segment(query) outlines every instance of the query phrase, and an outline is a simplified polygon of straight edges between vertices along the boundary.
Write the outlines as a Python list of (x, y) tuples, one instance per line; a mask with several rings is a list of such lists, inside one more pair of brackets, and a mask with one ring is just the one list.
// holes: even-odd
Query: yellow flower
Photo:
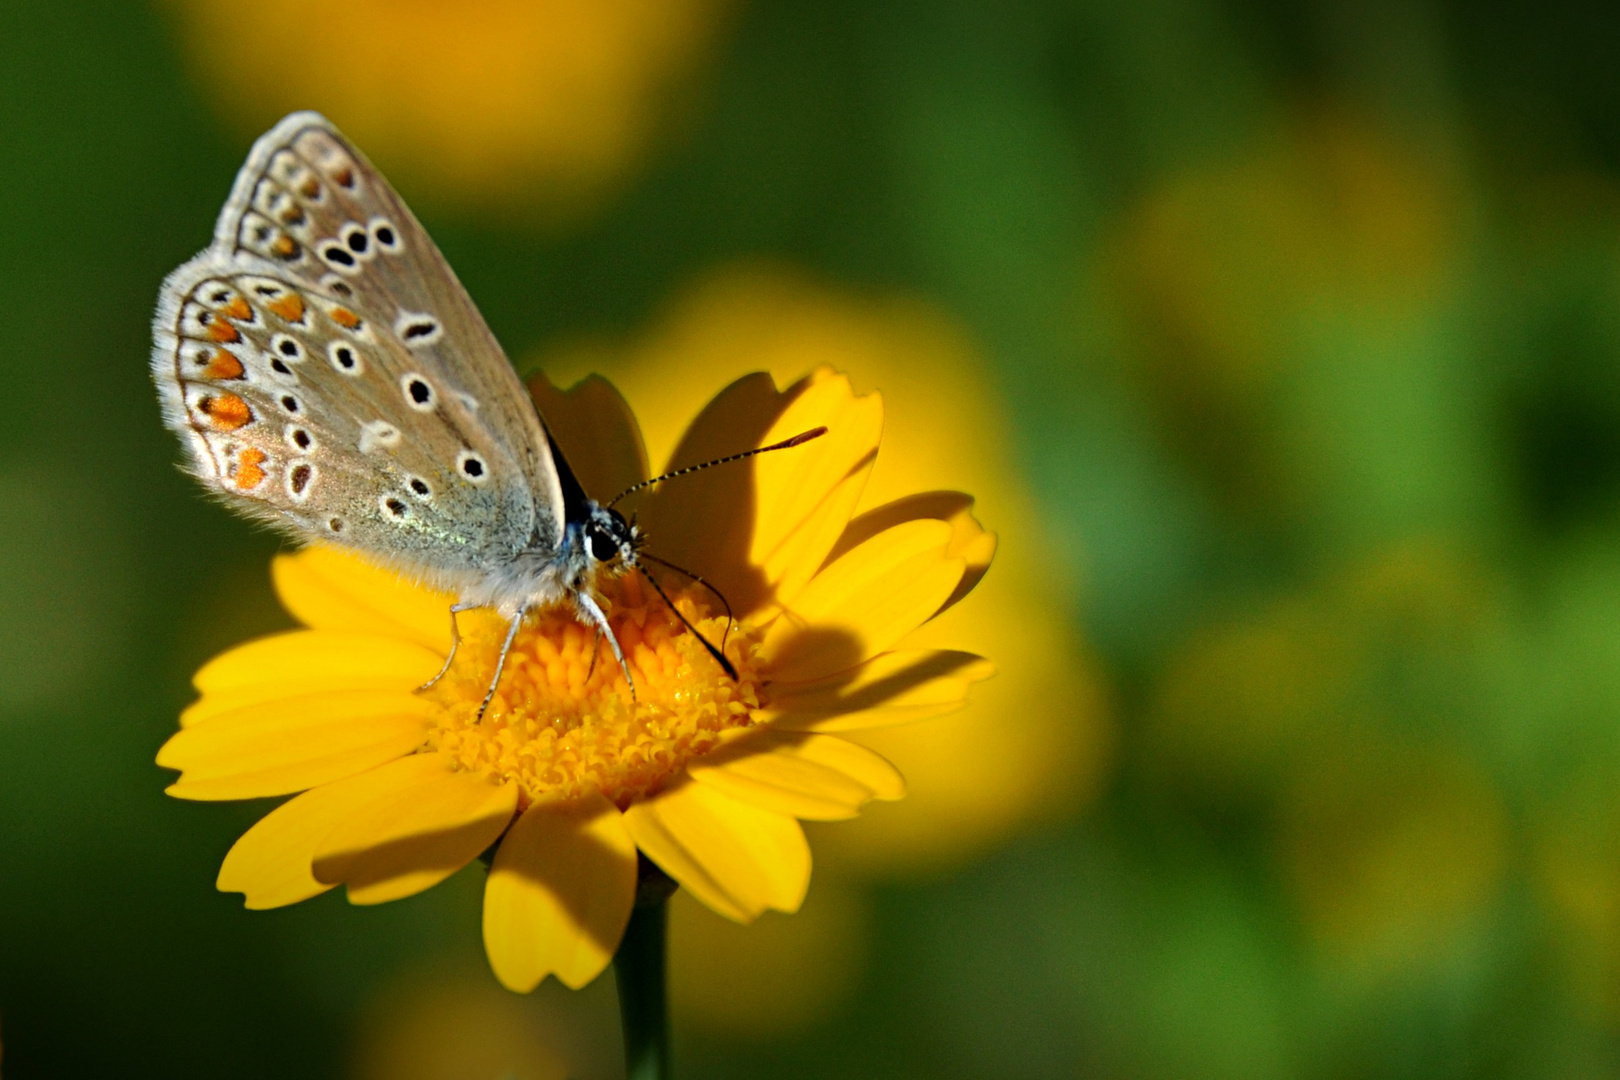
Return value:
[(465, 0), (450, 5), (432, 0), (266, 0), (249, 8), (224, 0), (171, 0), (189, 58), (222, 111), (253, 133), (292, 109), (318, 108), (332, 117), (396, 177), (408, 179), (418, 200), (547, 207), (576, 201), (622, 175), (642, 151), (671, 90), (708, 55), (728, 4), (725, 0)]
[[(520, 633), (491, 708), (478, 718), (503, 631), (493, 614), (464, 616), (462, 649), (445, 680), (419, 693), (449, 649), (448, 597), (414, 585), (336, 548), (316, 547), (274, 562), (280, 599), (308, 629), (264, 638), (220, 655), (196, 673), (199, 698), (157, 760), (182, 772), (169, 793), (191, 799), (243, 799), (299, 793), (251, 828), (227, 854), (217, 883), (255, 908), (281, 907), (343, 883), (355, 904), (401, 899), (437, 883), (498, 843), (484, 895), (484, 938), (493, 970), (507, 987), (529, 991), (550, 972), (573, 988), (591, 981), (610, 959), (633, 906), (638, 850), (711, 909), (739, 922), (800, 906), (810, 878), (810, 850), (798, 821), (851, 818), (867, 800), (900, 798), (904, 783), (887, 759), (839, 735), (949, 711), (991, 667), (972, 653), (910, 645), (905, 638), (962, 598), (987, 568), (993, 545), (958, 498), (893, 502), (852, 519), (878, 448), (883, 406), (876, 395), (856, 397), (846, 379), (823, 368), (782, 391), (764, 374), (737, 380), (704, 409), (674, 452), (675, 467), (825, 425), (830, 433), (801, 447), (670, 482), (634, 504), (654, 554), (697, 573), (730, 602), (732, 625), (714, 593), (666, 572), (663, 583), (687, 620), (724, 649), (739, 677), (733, 682), (660, 598), (633, 574), (606, 588), (611, 621), (637, 682), (633, 698), (615, 662), (569, 612), (546, 612)], [(588, 379), (564, 395), (538, 379), (531, 389), (587, 491), (611, 495), (647, 475), (640, 435), (625, 403), (604, 380)]]
[(993, 569), (976, 589), (971, 602), (952, 608), (909, 637), (908, 646), (961, 648), (995, 657), (998, 677), (977, 689), (964, 709), (920, 723), (851, 733), (850, 737), (894, 762), (908, 780), (906, 800), (872, 806), (856, 821), (811, 829), (817, 860), (815, 884), (801, 913), (740, 928), (678, 893), (670, 908), (672, 1004), (684, 1023), (751, 1039), (775, 1037), (831, 1015), (859, 982), (870, 938), (872, 882), (924, 878), (948, 872), (1033, 827), (1070, 816), (1094, 798), (1107, 774), (1113, 731), (1097, 670), (1072, 627), (1074, 592), (1060, 571), (1069, 561), (1053, 542), (1013, 459), (1014, 426), (976, 349), (958, 324), (931, 304), (909, 297), (855, 295), (779, 266), (746, 263), (718, 268), (683, 291), (647, 332), (620, 346), (586, 342), (551, 350), (535, 360), (547, 371), (564, 376), (602, 370), (632, 398), (654, 458), (676, 446), (685, 421), (713, 388), (755, 369), (784, 380), (823, 363), (847, 368), (860, 388), (880, 388), (885, 394), (884, 445), (857, 512), (872, 510), (916, 492), (971, 490), (981, 519), (994, 522), (1000, 537)]

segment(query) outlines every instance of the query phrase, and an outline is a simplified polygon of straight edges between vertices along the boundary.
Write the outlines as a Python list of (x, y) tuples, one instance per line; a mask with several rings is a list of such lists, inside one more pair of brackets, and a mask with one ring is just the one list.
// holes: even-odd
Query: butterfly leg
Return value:
[(512, 645), (529, 608), (525, 607), (519, 609), (512, 618), (500, 652), (492, 679), (478, 710), (476, 719), (481, 720), (497, 689)]
[(595, 632), (595, 636), (590, 664), (588, 669), (586, 682), (588, 682), (594, 673), (594, 669), (598, 660), (603, 632), (599, 625)]
[(417, 688), (418, 692), (426, 690), (437, 684), (448, 672), (452, 664), (461, 641), (458, 624), (456, 616), (461, 612), (472, 609), (478, 605), (468, 603), (458, 602), (450, 607), (450, 619), (452, 632), (450, 649), (445, 661), (439, 672), (429, 680)]
[(575, 595), (581, 620), (592, 623), (607, 640), (624, 675), (634, 701), (636, 695), (635, 683), (616, 637), (613, 633), (606, 616), (597, 602), (587, 592), (581, 591)]

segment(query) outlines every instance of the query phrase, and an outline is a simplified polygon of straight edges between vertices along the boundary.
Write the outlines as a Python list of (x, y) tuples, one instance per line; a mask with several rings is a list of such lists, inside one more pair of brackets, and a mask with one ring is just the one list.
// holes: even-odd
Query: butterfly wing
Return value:
[(528, 548), (555, 549), (563, 526), (563, 494), (544, 428), (495, 338), (430, 238), (388, 183), (322, 116), (301, 112), (288, 117), (257, 142), (216, 225), (214, 244), (164, 281), (155, 327), (153, 366), (169, 425), (188, 443), (193, 471), (232, 505), (303, 537), (324, 536), (451, 582)]

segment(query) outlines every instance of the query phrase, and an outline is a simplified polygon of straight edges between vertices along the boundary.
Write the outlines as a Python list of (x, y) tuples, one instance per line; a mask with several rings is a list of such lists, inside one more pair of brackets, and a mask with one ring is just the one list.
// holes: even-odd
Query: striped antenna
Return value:
[(627, 496), (669, 479), (683, 476), (713, 467), (738, 461), (763, 453), (795, 447), (826, 434), (828, 429), (825, 425), (801, 433), (781, 442), (731, 455), (696, 465), (685, 467), (639, 483), (622, 492), (605, 505), (610, 508)]

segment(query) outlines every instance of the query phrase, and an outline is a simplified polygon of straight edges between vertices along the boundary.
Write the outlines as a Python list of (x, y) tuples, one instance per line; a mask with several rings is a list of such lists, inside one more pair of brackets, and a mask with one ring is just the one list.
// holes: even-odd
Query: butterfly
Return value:
[[(509, 627), (483, 707), (493, 696), (514, 637), (528, 613), (564, 603), (608, 640), (633, 695), (634, 683), (597, 591), (600, 582), (639, 568), (645, 539), (633, 521), (585, 494), (488, 325), (425, 230), (381, 174), (321, 114), (290, 114), (255, 143), (217, 220), (211, 245), (164, 280), (155, 314), (152, 368), (166, 422), (186, 446), (189, 471), (233, 508), (303, 541), (328, 540), (452, 593), (452, 646), (441, 677), (455, 656), (455, 613), (493, 606)], [(680, 474), (800, 443), (825, 432), (821, 429), (646, 481), (634, 491)], [(735, 678), (724, 653), (699, 635), (712, 656)]]

